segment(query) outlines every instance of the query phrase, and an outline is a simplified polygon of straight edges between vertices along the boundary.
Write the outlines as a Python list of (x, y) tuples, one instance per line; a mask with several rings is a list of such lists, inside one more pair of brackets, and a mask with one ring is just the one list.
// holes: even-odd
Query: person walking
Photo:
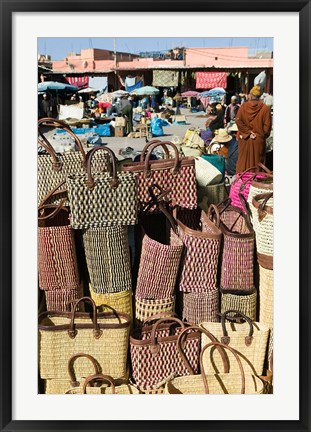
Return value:
[(242, 172), (255, 166), (260, 162), (265, 164), (266, 140), (269, 136), (271, 131), (272, 123), (271, 115), (269, 107), (259, 100), (261, 94), (261, 90), (260, 86), (255, 86), (251, 89), (248, 101), (241, 106), (236, 117), (236, 122), (238, 129), (239, 144), (238, 147), (238, 159), (236, 168), (236, 172)]

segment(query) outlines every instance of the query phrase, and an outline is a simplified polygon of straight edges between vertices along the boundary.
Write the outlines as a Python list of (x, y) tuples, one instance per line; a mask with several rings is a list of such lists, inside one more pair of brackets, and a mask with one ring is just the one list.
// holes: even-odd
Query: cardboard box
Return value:
[(186, 119), (185, 115), (173, 115), (172, 117), (172, 121), (178, 123), (186, 123)]
[(124, 137), (124, 127), (120, 126), (116, 126), (115, 129), (115, 137)]
[(116, 126), (125, 127), (126, 123), (126, 119), (123, 117), (116, 117), (115, 120), (115, 124)]

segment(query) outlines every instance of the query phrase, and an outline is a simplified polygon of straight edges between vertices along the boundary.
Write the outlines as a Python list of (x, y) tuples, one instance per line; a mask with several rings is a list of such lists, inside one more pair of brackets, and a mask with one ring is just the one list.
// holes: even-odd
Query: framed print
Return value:
[(1, 217), (1, 430), (165, 430), (172, 427), (181, 430), (310, 430), (310, 359), (309, 232), (310, 2), (177, 2), (146, 4), (142, 2), (13, 2), (2, 0), (1, 89)]

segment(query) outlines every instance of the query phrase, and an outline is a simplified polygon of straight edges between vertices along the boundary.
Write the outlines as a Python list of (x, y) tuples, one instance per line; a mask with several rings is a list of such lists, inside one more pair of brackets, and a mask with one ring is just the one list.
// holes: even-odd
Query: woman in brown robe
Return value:
[(269, 108), (259, 100), (261, 90), (259, 86), (254, 86), (251, 90), (249, 100), (241, 105), (236, 117), (236, 123), (238, 127), (238, 137), (239, 141), (238, 148), (238, 159), (236, 167), (236, 172), (242, 172), (250, 168), (254, 167), (260, 162), (265, 163), (266, 143), (266, 139), (270, 135), (272, 124), (271, 114)]

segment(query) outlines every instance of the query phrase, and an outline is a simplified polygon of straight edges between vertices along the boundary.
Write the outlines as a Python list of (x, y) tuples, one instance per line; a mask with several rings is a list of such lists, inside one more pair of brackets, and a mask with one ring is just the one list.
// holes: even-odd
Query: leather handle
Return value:
[(83, 386), (83, 394), (86, 394), (86, 389), (88, 385), (89, 384), (93, 381), (105, 381), (109, 383), (111, 387), (112, 393), (113, 394), (115, 394), (115, 384), (114, 380), (111, 376), (107, 375), (99, 374), (94, 374), (85, 379)]
[(71, 356), (68, 362), (68, 373), (70, 377), (71, 385), (74, 387), (78, 387), (81, 383), (77, 382), (74, 370), (74, 365), (75, 361), (79, 358), (88, 358), (94, 367), (94, 370), (96, 375), (100, 374), (101, 370), (100, 366), (98, 362), (95, 358), (88, 354), (82, 353), (78, 353), (72, 356)]
[[(191, 325), (193, 326), (186, 327), (179, 335), (177, 341), (177, 349), (182, 359), (182, 360), (190, 375), (194, 375), (194, 372), (190, 365), (189, 361), (186, 357), (182, 347), (182, 340), (186, 335), (188, 331), (192, 329), (206, 335), (212, 342), (217, 342), (216, 338), (206, 329), (202, 327), (195, 325)], [(220, 348), (219, 347), (219, 352), (222, 359), (224, 365), (225, 373), (229, 373), (229, 366), (227, 358), (224, 351)]]
[(251, 212), (248, 205), (247, 201), (244, 195), (240, 192), (239, 191), (239, 196), (240, 202), (242, 206), (243, 210), (244, 208), (244, 213), (246, 218), (246, 222), (248, 226), (249, 229), (252, 230), (251, 216)]
[(273, 174), (273, 172), (262, 163), (260, 162), (258, 162), (257, 166), (262, 169), (262, 170), (268, 174)]
[(145, 166), (144, 171), (146, 179), (147, 178), (149, 178), (151, 173), (150, 160), (151, 155), (153, 151), (155, 148), (160, 146), (164, 148), (168, 145), (172, 147), (174, 150), (175, 154), (173, 171), (172, 172), (174, 176), (178, 173), (180, 160), (179, 157), (178, 149), (177, 149), (176, 145), (168, 141), (165, 141), (160, 144), (158, 142), (151, 145), (145, 159)]
[[(208, 209), (208, 211), (207, 215), (210, 220), (215, 223), (215, 224), (219, 229), (220, 225), (220, 214), (219, 210), (217, 206), (213, 204), (211, 204)], [(214, 221), (214, 218), (212, 213), (214, 213), (215, 217), (216, 217), (216, 221)]]
[(59, 128), (65, 130), (68, 134), (72, 136), (82, 156), (83, 161), (83, 165), (85, 168), (86, 158), (86, 154), (84, 150), (83, 146), (80, 140), (77, 136), (65, 122), (61, 120), (52, 118), (43, 118), (38, 121), (38, 130), (40, 137), (42, 137), (46, 142), (46, 140), (43, 134), (40, 129), (42, 126), (55, 128)]
[[(69, 214), (69, 209), (65, 207), (64, 206), (67, 200), (67, 198), (63, 198), (59, 204), (60, 205), (52, 205), (46, 204), (48, 205), (42, 205), (38, 207), (38, 212), (42, 214), (39, 216), (38, 215), (38, 220), (41, 221), (45, 220), (52, 219), (62, 210), (64, 210), (68, 212)], [(43, 211), (49, 208), (54, 208), (55, 210), (51, 213), (45, 216), (42, 215), (45, 212)]]
[(248, 178), (243, 182), (242, 183), (240, 187), (240, 191), (243, 191), (248, 183), (254, 181), (260, 174), (260, 168), (264, 172), (266, 176), (271, 177), (273, 177), (273, 175), (271, 171), (263, 164), (260, 161), (255, 168), (250, 168), (250, 169), (245, 171), (242, 174), (241, 180), (242, 178), (244, 173), (248, 172), (249, 170), (256, 169), (256, 171), (252, 177)]
[(221, 322), (223, 333), (223, 337), (221, 338), (221, 342), (226, 345), (229, 345), (230, 341), (230, 338), (227, 331), (225, 322), (226, 318), (229, 313), (234, 313), (239, 316), (243, 318), (249, 325), (250, 329), (249, 330), (249, 335), (245, 337), (245, 344), (246, 346), (250, 346), (252, 342), (253, 338), (254, 329), (253, 326), (251, 319), (242, 313), (236, 310), (231, 310), (224, 312), (221, 316)]
[[(204, 369), (203, 361), (203, 357), (205, 350), (213, 346), (229, 350), (234, 356), (237, 361), (241, 374), (241, 382), (242, 380), (241, 389), (241, 394), (245, 394), (245, 373), (243, 368), (242, 363), (237, 353), (237, 351), (230, 347), (224, 344), (217, 342), (211, 342), (204, 346), (205, 347), (201, 350), (200, 357), (200, 366), (201, 374), (203, 379), (205, 391), (206, 394), (209, 394), (209, 388), (206, 376)], [(226, 376), (230, 377), (230, 373)]]
[(111, 188), (117, 188), (119, 184), (118, 177), (117, 178), (116, 158), (114, 152), (110, 149), (106, 147), (95, 147), (88, 153), (87, 158), (86, 166), (87, 174), (87, 180), (86, 184), (89, 189), (90, 189), (94, 188), (95, 184), (94, 178), (92, 177), (91, 168), (91, 162), (94, 154), (98, 151), (103, 151), (109, 154), (112, 164), (112, 171), (111, 173), (112, 179), (109, 184)]
[(157, 343), (155, 335), (157, 329), (160, 324), (165, 322), (167, 321), (179, 323), (183, 330), (185, 327), (184, 323), (179, 319), (174, 317), (168, 317), (166, 318), (162, 318), (157, 321), (152, 327), (150, 339), (151, 339), (150, 346), (150, 350), (153, 355), (157, 355), (159, 352), (159, 346)]
[[(273, 215), (273, 207), (267, 205), (268, 200), (273, 197), (273, 191), (269, 193), (259, 194), (253, 197), (252, 202), (253, 206), (257, 209), (258, 213), (258, 218), (260, 222), (263, 220), (267, 213)], [(259, 204), (259, 200), (263, 200), (263, 202)]]
[(159, 140), (153, 140), (149, 142), (148, 142), (143, 149), (140, 158), (140, 162), (143, 163), (145, 159), (146, 154), (150, 147), (152, 145), (156, 143), (160, 143), (159, 144), (163, 149), (165, 153), (167, 159), (168, 157), (169, 159), (169, 152), (166, 146), (162, 146), (161, 141)]
[(78, 305), (82, 302), (89, 303), (91, 304), (93, 312), (93, 334), (95, 339), (99, 339), (101, 337), (102, 333), (99, 326), (97, 322), (97, 309), (95, 303), (92, 298), (88, 297), (82, 297), (75, 302), (72, 310), (70, 326), (68, 332), (70, 338), (74, 339), (77, 333), (75, 329), (75, 316)]
[(145, 319), (142, 323), (142, 327), (143, 327), (150, 321), (167, 317), (168, 318), (173, 317), (177, 317), (177, 314), (174, 312), (160, 312), (160, 313), (153, 315)]
[(48, 153), (50, 156), (52, 160), (52, 167), (53, 171), (57, 172), (61, 171), (62, 167), (62, 162), (59, 158), (53, 147), (43, 135), (41, 136), (43, 137), (38, 137), (38, 145), (42, 146)]

